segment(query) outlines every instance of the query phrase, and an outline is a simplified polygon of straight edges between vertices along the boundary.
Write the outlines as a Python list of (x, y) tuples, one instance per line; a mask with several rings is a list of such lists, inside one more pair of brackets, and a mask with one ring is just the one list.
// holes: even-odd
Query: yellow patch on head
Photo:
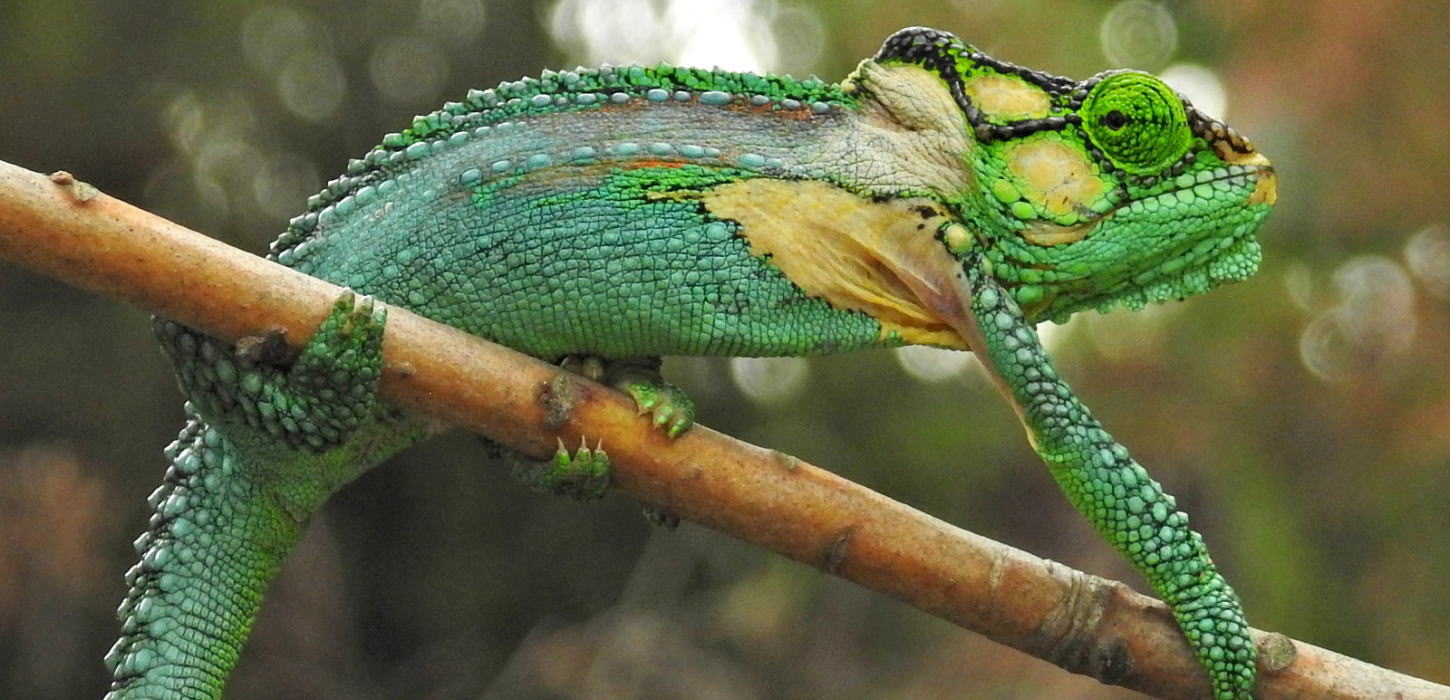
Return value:
[(1273, 169), (1260, 173), (1255, 189), (1246, 202), (1250, 205), (1261, 204), (1265, 203), (1271, 206), (1277, 205), (1277, 195), (1276, 176)]
[(1276, 175), (1269, 160), (1259, 152), (1239, 153), (1230, 149), (1225, 145), (1214, 144), (1216, 149), (1225, 162), (1231, 165), (1241, 165), (1260, 168), (1255, 189), (1248, 199), (1247, 204), (1252, 205), (1266, 203), (1271, 206), (1275, 205), (1277, 201), (1277, 188)]
[(964, 91), (974, 106), (989, 118), (1001, 121), (1044, 118), (1049, 115), (1050, 99), (1045, 91), (1019, 78), (1000, 75), (984, 75), (964, 81)]
[(908, 343), (967, 349), (967, 343), (944, 314), (949, 305), (922, 296), (921, 289), (950, 290), (962, 264), (936, 238), (936, 231), (946, 220), (946, 214), (930, 200), (917, 199), (874, 202), (826, 182), (752, 179), (723, 184), (704, 193), (701, 199), (712, 215), (741, 223), (740, 233), (749, 243), (752, 255), (764, 258), (809, 295), (823, 299), (836, 308), (862, 311), (881, 322), (882, 339), (895, 334)]
[(1012, 146), (1006, 154), (1009, 170), (1024, 181), (1028, 187), (1021, 188), (1024, 199), (1037, 205), (1039, 210), (1051, 216), (1060, 216), (1074, 212), (1089, 213), (1091, 204), (1104, 194), (1104, 187), (1096, 166), (1079, 150), (1059, 141), (1043, 139)]

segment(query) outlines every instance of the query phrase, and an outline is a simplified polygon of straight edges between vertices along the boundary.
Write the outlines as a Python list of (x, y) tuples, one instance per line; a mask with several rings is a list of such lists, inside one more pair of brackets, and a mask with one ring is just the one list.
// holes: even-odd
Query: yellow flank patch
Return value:
[(1104, 188), (1097, 169), (1081, 151), (1059, 141), (1044, 139), (1020, 144), (1012, 147), (1006, 154), (1009, 170), (1027, 183), (1027, 187), (1021, 188), (1024, 199), (1037, 205), (1039, 210), (1051, 216), (1059, 216), (1074, 212), (1090, 214), (1090, 205), (1103, 194)]
[(753, 179), (723, 184), (704, 193), (702, 201), (713, 216), (738, 222), (754, 256), (764, 257), (810, 296), (821, 298), (837, 308), (862, 311), (881, 322), (883, 338), (895, 332), (908, 343), (967, 349), (967, 342), (954, 328), (950, 303), (928, 297), (947, 294), (960, 271), (960, 264), (934, 236), (948, 215), (926, 198), (873, 202), (826, 182)]
[(1001, 121), (1044, 118), (1048, 116), (1050, 107), (1050, 97), (1041, 89), (1019, 78), (999, 75), (983, 75), (964, 82), (964, 89), (971, 102), (989, 118)]

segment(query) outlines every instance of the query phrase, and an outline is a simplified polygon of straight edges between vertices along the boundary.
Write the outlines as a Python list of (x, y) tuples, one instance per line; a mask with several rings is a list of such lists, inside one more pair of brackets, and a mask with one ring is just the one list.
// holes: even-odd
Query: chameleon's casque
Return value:
[[(1250, 143), (1148, 74), (1114, 70), (1080, 82), (1023, 68), (986, 56), (946, 32), (916, 28), (899, 32), (841, 83), (665, 66), (555, 71), (471, 93), (391, 135), (317, 195), (272, 246), (273, 260), (540, 357), (637, 358), (620, 380), (660, 422), (686, 399), (641, 370), (639, 359), (667, 355), (802, 355), (914, 343), (973, 349), (981, 356), (1074, 505), (1136, 566), (1173, 609), (1221, 698), (1247, 698), (1254, 681), (1254, 654), (1239, 604), (1174, 502), (1089, 414), (1051, 367), (1032, 327), (1039, 319), (1063, 319), (1076, 311), (1181, 298), (1254, 273), (1260, 253), (1253, 235), (1275, 202), (1274, 171)], [(335, 489), (434, 428), (375, 399), (383, 312), (345, 299), (293, 363), (241, 351), (168, 321), (157, 321), (160, 338), (174, 360), (192, 419), (167, 452), (173, 466), (150, 500), (155, 511), (121, 608), (123, 635), (107, 658), (116, 697), (216, 697), (242, 646), (264, 590), (311, 514)], [(671, 417), (671, 434), (688, 426), (688, 410)]]

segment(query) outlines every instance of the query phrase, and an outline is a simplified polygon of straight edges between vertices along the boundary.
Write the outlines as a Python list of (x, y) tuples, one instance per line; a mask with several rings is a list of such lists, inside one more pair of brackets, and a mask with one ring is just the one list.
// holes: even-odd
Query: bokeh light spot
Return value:
[(370, 74), (374, 85), (381, 95), (390, 100), (402, 103), (414, 103), (436, 101), (448, 77), (448, 63), (436, 47), (420, 37), (409, 35), (391, 37), (379, 43), (375, 48), (370, 60)]
[(1202, 65), (1187, 63), (1176, 63), (1158, 73), (1162, 80), (1175, 90), (1185, 95), (1194, 106), (1204, 113), (1222, 120), (1227, 120), (1227, 93), (1216, 72)]
[(806, 360), (799, 358), (731, 358), (729, 365), (731, 378), (735, 385), (751, 400), (762, 403), (777, 403), (797, 395), (804, 387), (809, 375), (809, 365)]
[(1445, 226), (1436, 224), (1428, 227), (1413, 235), (1405, 246), (1404, 254), (1409, 268), (1431, 293), (1441, 298), (1450, 298), (1450, 233)]
[(277, 77), (277, 90), (282, 103), (289, 111), (306, 120), (316, 122), (324, 121), (335, 115), (345, 93), (347, 82), (340, 64), (332, 54), (315, 49), (311, 49), (295, 55), (287, 62)]
[(186, 153), (194, 151), (206, 125), (206, 114), (200, 99), (193, 91), (185, 91), (174, 96), (162, 111), (161, 118), (166, 133), (179, 151)]
[(772, 2), (745, 0), (559, 0), (549, 15), (550, 33), (560, 45), (575, 54), (586, 64), (655, 63), (660, 61), (698, 67), (719, 67), (727, 70), (765, 72), (777, 69), (783, 57), (793, 66), (809, 66), (824, 45), (824, 31), (817, 16), (807, 9), (793, 6), (783, 8)]
[(465, 43), (476, 39), (482, 31), (485, 23), (486, 13), (485, 6), (481, 0), (422, 0), (418, 7), (418, 29), (429, 36), (443, 38), (458, 43)]
[(981, 368), (973, 353), (925, 346), (905, 346), (895, 350), (896, 359), (907, 373), (918, 380), (928, 383), (938, 383), (958, 377), (970, 367)]
[(241, 43), (244, 57), (258, 69), (274, 74), (281, 71), (294, 55), (315, 45), (315, 38), (321, 35), (322, 31), (315, 21), (293, 8), (268, 5), (255, 9), (242, 24)]
[(1176, 51), (1178, 38), (1176, 25), (1170, 13), (1162, 4), (1145, 0), (1127, 0), (1116, 5), (1106, 14), (1100, 26), (1099, 36), (1102, 49), (1109, 62), (1116, 67), (1155, 71), (1164, 65)]
[(1361, 256), (1344, 263), (1334, 274), (1334, 285), (1339, 301), (1311, 321), (1300, 338), (1300, 355), (1307, 369), (1318, 378), (1329, 381), (1342, 380), (1358, 374), (1382, 370), (1394, 364), (1409, 348), (1416, 331), (1417, 319), (1414, 313), (1414, 291), (1409, 277), (1402, 267), (1389, 259), (1377, 256)]

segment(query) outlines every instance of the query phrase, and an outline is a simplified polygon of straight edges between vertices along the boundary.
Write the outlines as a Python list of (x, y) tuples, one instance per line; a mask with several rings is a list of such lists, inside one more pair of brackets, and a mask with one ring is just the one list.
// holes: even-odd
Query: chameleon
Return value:
[[(694, 421), (689, 398), (658, 375), (661, 355), (800, 356), (917, 344), (976, 352), (1069, 500), (1169, 605), (1218, 699), (1249, 698), (1255, 683), (1255, 652), (1240, 602), (1174, 500), (1099, 423), (1054, 369), (1034, 329), (1040, 321), (1184, 298), (1255, 274), (1262, 253), (1255, 236), (1277, 199), (1274, 168), (1250, 141), (1146, 72), (1112, 69), (1079, 82), (991, 57), (948, 32), (916, 27), (898, 31), (840, 82), (657, 64), (551, 71), (468, 94), (388, 135), (317, 194), (270, 247), (269, 260), (349, 288), (295, 356), (264, 341), (231, 345), (164, 318), (154, 324), (186, 398), (187, 424), (165, 452), (169, 462), (147, 529), (134, 543), (141, 560), (127, 572), (119, 639), (104, 659), (112, 675), (109, 698), (207, 698), (220, 696), (269, 583), (313, 514), (337, 489), (408, 445), (445, 429), (376, 398), (387, 304), (403, 307), (497, 343), (586, 372), (632, 394), (646, 419), (675, 436)], [(608, 454), (560, 449), (553, 461), (519, 468), (536, 485), (590, 499), (608, 487)]]

